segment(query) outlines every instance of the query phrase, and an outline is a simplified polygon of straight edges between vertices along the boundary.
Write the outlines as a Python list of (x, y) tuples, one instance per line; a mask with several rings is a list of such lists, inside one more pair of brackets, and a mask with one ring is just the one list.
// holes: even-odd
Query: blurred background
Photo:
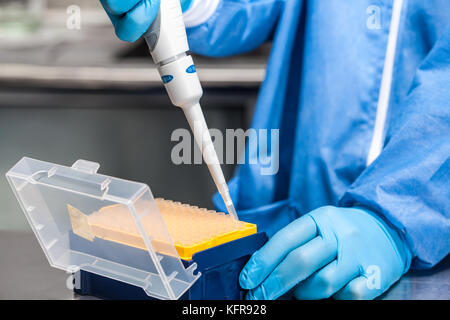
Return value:
[[(216, 190), (205, 165), (175, 165), (170, 161), (171, 149), (177, 143), (169, 141), (172, 131), (177, 128), (189, 128), (181, 110), (171, 105), (145, 44), (141, 41), (131, 44), (117, 39), (107, 16), (97, 0), (0, 0), (0, 201), (1, 205), (0, 230), (23, 230), (29, 228), (4, 175), (21, 157), (25, 156), (69, 166), (79, 158), (100, 163), (99, 173), (136, 181), (147, 183), (156, 196), (212, 208), (211, 197)], [(258, 88), (263, 78), (269, 49), (268, 45), (250, 53), (232, 58), (216, 59), (193, 55), (204, 89), (202, 104), (209, 127), (223, 130), (227, 128), (248, 128), (251, 118)], [(232, 176), (234, 165), (223, 165), (227, 179)]]

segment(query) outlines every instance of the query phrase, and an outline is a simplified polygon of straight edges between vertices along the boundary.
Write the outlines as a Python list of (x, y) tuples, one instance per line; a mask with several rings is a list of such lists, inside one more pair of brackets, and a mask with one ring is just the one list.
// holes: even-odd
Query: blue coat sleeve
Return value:
[(450, 26), (436, 43), (416, 72), (413, 83), (405, 100), (400, 103), (401, 114), (390, 121), (385, 147), (379, 157), (362, 174), (349, 189), (341, 200), (341, 205), (347, 206), (361, 204), (373, 209), (379, 213), (403, 234), (415, 258), (411, 267), (418, 269), (430, 268), (450, 253)]
[(217, 57), (237, 54), (253, 50), (264, 42), (268, 40), (274, 30), (282, 7), (285, 0), (221, 0), (214, 14), (204, 23), (198, 26), (187, 29), (188, 36), (190, 47), (193, 52), (208, 56), (213, 56)]

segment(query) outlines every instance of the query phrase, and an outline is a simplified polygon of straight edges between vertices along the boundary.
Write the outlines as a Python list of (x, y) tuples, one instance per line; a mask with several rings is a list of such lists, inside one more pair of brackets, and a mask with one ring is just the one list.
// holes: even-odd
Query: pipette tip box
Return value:
[[(266, 233), (260, 232), (201, 251), (194, 254), (191, 260), (182, 260), (186, 268), (195, 263), (197, 264), (197, 270), (203, 275), (179, 298), (182, 300), (239, 300), (244, 299), (246, 291), (240, 288), (238, 281), (239, 274), (245, 264), (253, 253), (261, 247), (267, 240)], [(93, 296), (105, 299), (138, 300), (154, 299), (145, 293), (142, 288), (119, 281), (103, 276), (81, 270), (76, 276), (76, 285), (74, 290), (77, 294)], [(129, 254), (128, 258), (133, 259), (135, 263), (139, 264), (145, 261), (144, 251), (131, 247), (126, 248)], [(106, 244), (100, 239), (97, 245), (105, 251), (115, 252), (114, 248), (116, 244), (110, 243)]]
[[(257, 233), (256, 225), (240, 221), (236, 221), (223, 213), (217, 212), (163, 199), (154, 199), (157, 205), (175, 245), (177, 251), (185, 267), (196, 264), (198, 272), (202, 274), (201, 278), (180, 298), (189, 300), (210, 299), (239, 299), (243, 297), (244, 291), (239, 288), (238, 277), (240, 271), (251, 254), (259, 248), (266, 240), (264, 233)], [(151, 266), (147, 264), (145, 247), (135, 226), (124, 208), (116, 205), (102, 208), (89, 216), (85, 216), (73, 207), (69, 208), (74, 233), (71, 238), (73, 249), (89, 247), (86, 241), (90, 241), (91, 254), (120, 263), (127, 263), (136, 268), (148, 270)], [(145, 299), (149, 298), (141, 288), (88, 272), (81, 271), (79, 275), (78, 288), (74, 291), (82, 295), (91, 295), (104, 298), (115, 299)], [(86, 225), (82, 226), (83, 218)]]
[(79, 275), (79, 280), (75, 287), (78, 294), (88, 294), (105, 298), (138, 299), (241, 299), (244, 293), (239, 287), (238, 278), (240, 271), (249, 257), (267, 241), (266, 234), (257, 232), (256, 225), (235, 220), (224, 214), (162, 199), (154, 199), (149, 187), (145, 184), (98, 174), (99, 164), (83, 160), (79, 160), (69, 167), (24, 157), (6, 175), (14, 193), (51, 266)]

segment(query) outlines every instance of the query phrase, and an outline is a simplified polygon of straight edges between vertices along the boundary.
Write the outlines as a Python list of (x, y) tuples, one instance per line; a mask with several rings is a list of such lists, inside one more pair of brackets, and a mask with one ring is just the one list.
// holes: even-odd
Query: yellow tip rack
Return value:
[[(193, 255), (198, 252), (256, 233), (257, 229), (256, 225), (236, 220), (223, 213), (162, 199), (155, 199), (157, 205), (180, 258), (184, 260), (191, 260)], [(90, 215), (86, 215), (68, 204), (68, 209), (74, 233), (92, 242), (95, 237), (146, 250), (145, 245), (136, 225), (128, 212), (127, 208), (121, 205), (113, 205), (104, 207)], [(153, 242), (155, 248), (160, 251), (164, 251), (164, 242), (155, 238)], [(150, 221), (143, 221), (144, 228), (152, 228)]]

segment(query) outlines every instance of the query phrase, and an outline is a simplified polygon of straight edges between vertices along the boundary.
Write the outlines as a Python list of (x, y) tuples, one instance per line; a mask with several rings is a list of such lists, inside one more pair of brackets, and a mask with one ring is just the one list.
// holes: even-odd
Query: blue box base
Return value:
[[(197, 263), (197, 270), (203, 274), (180, 299), (187, 300), (240, 300), (245, 297), (246, 291), (240, 288), (238, 280), (240, 271), (253, 253), (265, 244), (268, 239), (266, 233), (258, 233), (226, 243), (194, 254), (191, 261), (182, 260), (186, 267), (193, 263)], [(94, 296), (105, 299), (138, 300), (152, 300), (155, 298), (150, 297), (139, 287), (81, 270), (80, 275), (79, 288), (74, 290), (77, 294)], [(101, 250), (105, 252), (113, 252), (115, 247), (120, 246), (123, 252), (124, 245), (102, 240), (99, 240), (94, 246), (101, 246)], [(129, 247), (131, 261), (139, 261), (140, 258), (147, 259), (147, 252)], [(77, 242), (86, 240), (79, 239), (79, 237), (72, 237), (72, 244), (76, 245)]]

